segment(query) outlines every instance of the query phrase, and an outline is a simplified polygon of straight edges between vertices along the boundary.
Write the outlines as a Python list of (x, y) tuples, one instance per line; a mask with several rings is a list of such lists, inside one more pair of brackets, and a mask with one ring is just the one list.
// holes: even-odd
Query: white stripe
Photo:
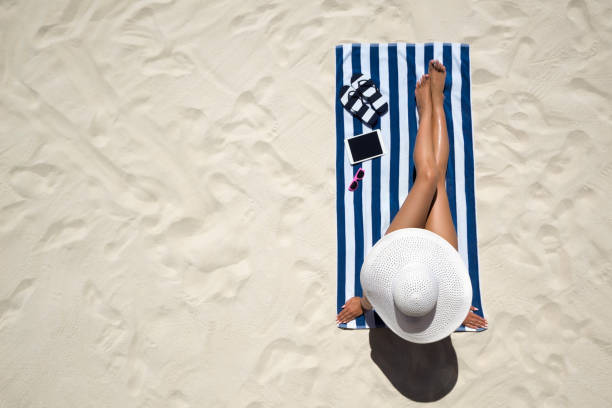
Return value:
[[(381, 157), (381, 164), (380, 168), (381, 178), (380, 183), (381, 195), (380, 199), (381, 227), (381, 236), (383, 236), (390, 224), (390, 212), (389, 207), (390, 199), (389, 195), (390, 179), (390, 147), (390, 114), (388, 113), (380, 117), (381, 133), (387, 153)], [(389, 101), (389, 93), (388, 44), (380, 44), (379, 49), (379, 63), (380, 93)]]
[(419, 44), (415, 44), (415, 61), (416, 69), (415, 67), (416, 76), (416, 80), (418, 81), (424, 73), (424, 45), (425, 44), (421, 43)]
[(451, 106), (453, 118), (454, 142), (455, 164), (455, 174), (457, 222), (458, 249), (466, 265), (469, 267), (467, 245), (467, 221), (465, 185), (464, 156), (464, 137), (462, 127), (462, 117), (461, 100), (462, 82), (461, 73), (460, 44), (452, 44), (452, 77), (451, 100)]
[[(351, 85), (355, 90), (357, 90), (359, 86), (359, 81), (363, 79), (365, 79), (365, 75), (363, 74), (364, 70), (362, 68), (362, 75), (361, 75), (355, 79), (356, 80), (352, 82)], [(362, 49), (364, 45), (365, 44), (361, 44)]]
[[(415, 45), (415, 66), (416, 80), (415, 85), (424, 73), (424, 43), (420, 43)], [(417, 128), (418, 130), (419, 117), (418, 113), (418, 109), (416, 109)]]
[(368, 98), (372, 96), (375, 92), (375, 89), (373, 87), (369, 87), (368, 89), (367, 87), (363, 93), (364, 97)]
[(441, 62), (443, 62), (443, 43), (439, 42), (434, 42), (433, 59), (435, 59)]
[(383, 97), (381, 97), (377, 99), (371, 104), (374, 109), (378, 110), (385, 102)]
[[(345, 186), (344, 193), (345, 215), (346, 258), (345, 283), (345, 301), (354, 296), (355, 266), (355, 236), (354, 217), (353, 192), (348, 191), (348, 185), (353, 177), (353, 171), (352, 166), (349, 162), (347, 153), (344, 156), (344, 168)], [(349, 84), (352, 73), (351, 45), (346, 43), (343, 47), (343, 84)], [(345, 138), (353, 135), (353, 116), (345, 109), (343, 110), (344, 124), (344, 132)], [(350, 328), (356, 328), (356, 323), (354, 319), (346, 325)]]
[[(364, 260), (372, 246), (372, 206), (371, 202), (372, 188), (372, 160), (368, 160), (362, 163), (362, 167), (365, 172), (364, 179), (361, 181), (363, 190), (362, 191), (362, 198), (364, 238)], [(370, 44), (361, 44), (361, 65), (362, 73), (366, 74), (367, 77), (371, 78), (370, 61)], [(370, 327), (366, 320), (365, 324), (368, 329)]]
[(351, 88), (348, 88), (342, 95), (340, 99), (341, 99), (341, 103), (345, 108), (349, 101), (349, 95), (351, 92)]
[(400, 209), (408, 193), (409, 159), (409, 144), (408, 121), (408, 109), (407, 105), (408, 101), (407, 63), (406, 58), (406, 43), (397, 43), (398, 80), (399, 122), (400, 153), (399, 154), (399, 184), (398, 191), (399, 207)]
[[(375, 113), (375, 111), (371, 108), (368, 105), (368, 108), (364, 114), (363, 117), (363, 121), (368, 122), (369, 122), (371, 118)], [(368, 129), (364, 129), (364, 132), (368, 131), (366, 130)], [(363, 124), (368, 127), (370, 126)]]

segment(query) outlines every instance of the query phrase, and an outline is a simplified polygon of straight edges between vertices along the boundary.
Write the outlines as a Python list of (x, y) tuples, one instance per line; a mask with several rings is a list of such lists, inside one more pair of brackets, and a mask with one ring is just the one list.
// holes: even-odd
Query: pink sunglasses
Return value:
[(361, 168), (360, 168), (355, 175), (352, 181), (349, 186), (348, 190), (351, 191), (355, 191), (358, 186), (358, 181), (363, 179), (364, 177), (365, 171)]

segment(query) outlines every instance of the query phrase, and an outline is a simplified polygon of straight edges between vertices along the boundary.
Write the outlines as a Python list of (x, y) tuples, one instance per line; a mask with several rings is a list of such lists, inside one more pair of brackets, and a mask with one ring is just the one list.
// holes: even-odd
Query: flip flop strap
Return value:
[(361, 108), (365, 106), (361, 100), (358, 96), (356, 96), (354, 91), (349, 91), (348, 94), (348, 101), (346, 105), (345, 105), (348, 110), (352, 113), (357, 114), (357, 113)]
[(369, 123), (372, 119), (375, 114), (375, 111), (372, 109), (367, 109), (362, 116), (362, 119), (367, 123)]
[(366, 97), (370, 97), (373, 92), (377, 92), (376, 88), (372, 80), (370, 79), (365, 79), (361, 80), (358, 80), (358, 90)]
[(380, 93), (378, 91), (375, 95), (371, 100), (372, 107), (377, 110), (381, 107), (386, 103), (384, 99)]

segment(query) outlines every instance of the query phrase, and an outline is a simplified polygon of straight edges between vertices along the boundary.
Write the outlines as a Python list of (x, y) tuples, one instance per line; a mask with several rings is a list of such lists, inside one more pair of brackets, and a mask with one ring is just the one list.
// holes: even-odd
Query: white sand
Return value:
[(454, 389), (434, 406), (449, 407), (612, 407), (612, 167), (611, 110), (612, 8), (609, 1), (450, 1), (435, 7), (388, 0), (350, 7), (356, 1), (49, 1), (7, 0), (0, 2), (0, 266), (0, 407), (401, 407), (417, 405), (398, 392), (370, 357), (369, 331), (343, 331), (335, 328), (336, 264), (334, 93), (334, 45), (341, 42), (442, 41), (468, 42), (472, 45), (473, 105), (482, 294), (490, 328), (486, 333), (452, 335), (460, 372)]

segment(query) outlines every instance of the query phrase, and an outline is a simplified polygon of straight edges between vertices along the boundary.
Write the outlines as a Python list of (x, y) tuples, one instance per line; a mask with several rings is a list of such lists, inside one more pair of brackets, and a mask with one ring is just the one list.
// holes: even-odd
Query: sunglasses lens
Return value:
[(356, 175), (358, 179), (362, 179), (364, 176), (364, 171), (363, 169), (359, 169), (357, 173), (356, 174)]
[(353, 181), (352, 183), (351, 181), (350, 188), (352, 190), (356, 189), (357, 185), (357, 182)]

